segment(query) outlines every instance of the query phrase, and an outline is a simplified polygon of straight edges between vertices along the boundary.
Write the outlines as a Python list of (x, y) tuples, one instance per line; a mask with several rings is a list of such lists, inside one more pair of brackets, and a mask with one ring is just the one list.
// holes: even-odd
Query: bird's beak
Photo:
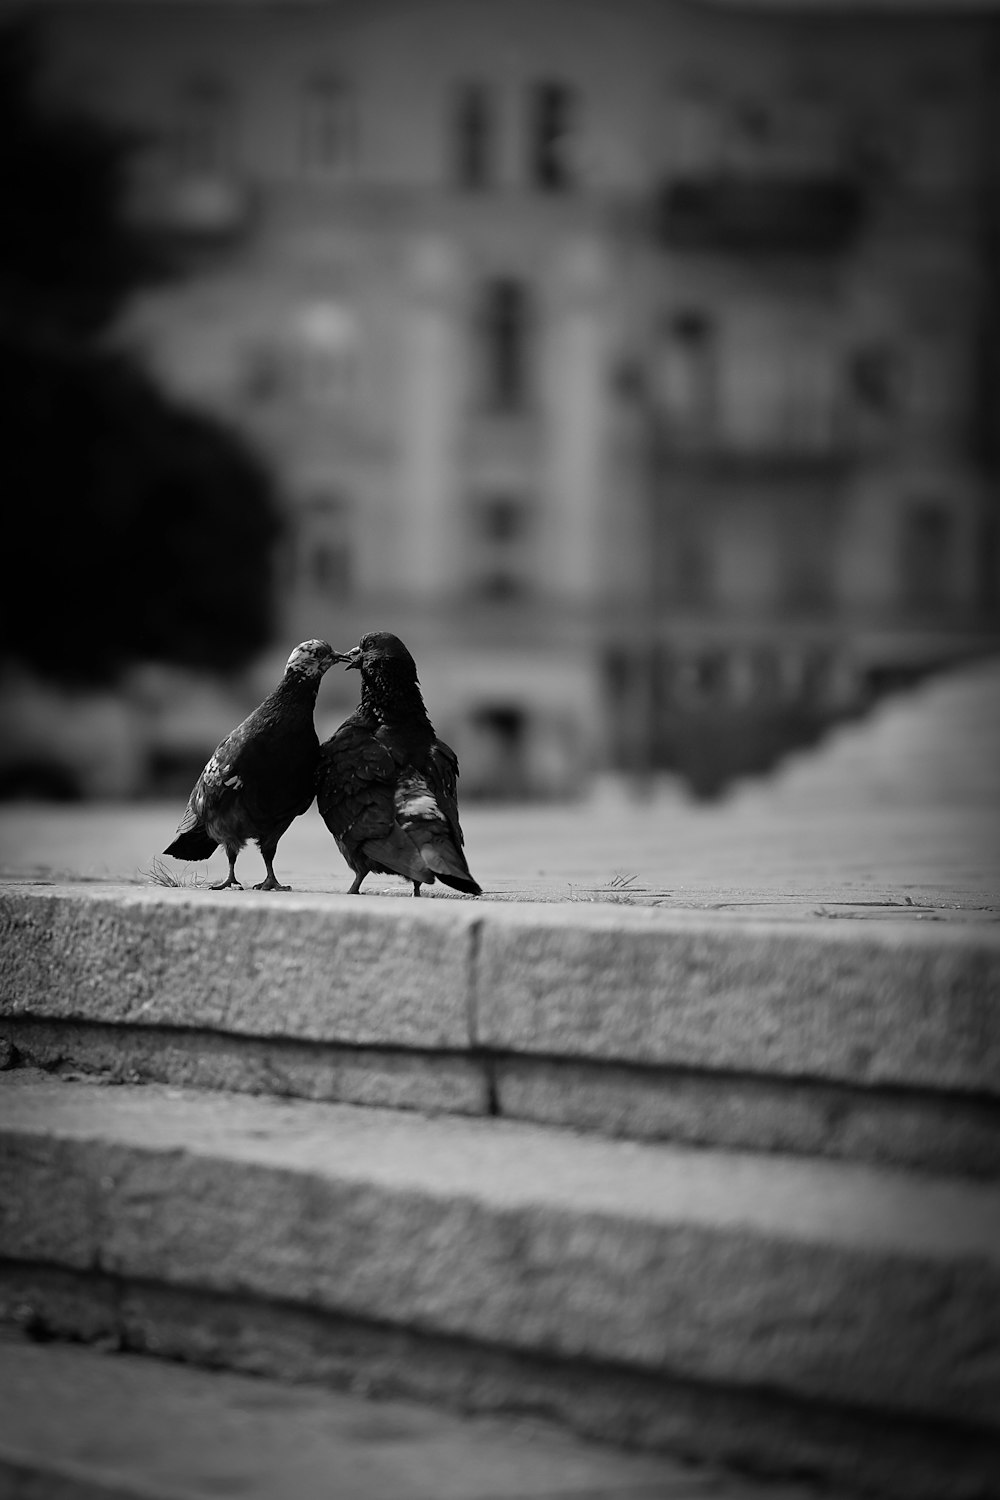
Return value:
[(346, 662), (346, 669), (360, 669), (362, 653), (360, 646), (356, 646), (348, 653), (339, 658)]
[(332, 663), (345, 662), (350, 660), (350, 654), (333, 650), (331, 661)]

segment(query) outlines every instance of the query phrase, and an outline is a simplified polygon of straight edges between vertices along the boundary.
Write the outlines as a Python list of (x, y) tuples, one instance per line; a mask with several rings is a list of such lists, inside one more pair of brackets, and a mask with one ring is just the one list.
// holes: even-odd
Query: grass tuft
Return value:
[(179, 874), (166, 865), (161, 858), (154, 857), (149, 868), (139, 873), (144, 883), (171, 888), (202, 888), (208, 883), (208, 876), (195, 870), (182, 870)]
[(646, 892), (646, 887), (634, 885), (639, 877), (636, 873), (629, 874), (624, 871), (615, 871), (603, 887), (591, 888), (577, 888), (570, 884), (570, 901), (601, 902), (615, 904), (632, 904)]

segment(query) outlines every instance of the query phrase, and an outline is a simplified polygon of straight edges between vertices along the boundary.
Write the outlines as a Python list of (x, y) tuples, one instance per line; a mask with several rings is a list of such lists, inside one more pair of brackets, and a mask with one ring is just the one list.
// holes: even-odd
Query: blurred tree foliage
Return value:
[(108, 681), (130, 661), (151, 659), (223, 669), (240, 665), (269, 640), (271, 627), (271, 561), (280, 526), (270, 476), (245, 442), (226, 425), (163, 394), (133, 360), (110, 348), (107, 335), (128, 296), (140, 286), (177, 273), (165, 250), (129, 221), (126, 210), (127, 177), (138, 141), (100, 121), (48, 107), (40, 95), (41, 55), (34, 28), (20, 20), (0, 24), (0, 195), (5, 221), (0, 240), (0, 489), (8, 580), (0, 592), (0, 651), (63, 681)]

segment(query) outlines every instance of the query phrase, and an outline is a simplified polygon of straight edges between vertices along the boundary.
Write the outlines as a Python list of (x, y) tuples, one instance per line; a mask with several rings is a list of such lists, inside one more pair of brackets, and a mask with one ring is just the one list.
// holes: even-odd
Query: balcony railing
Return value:
[(660, 467), (669, 471), (686, 472), (720, 478), (790, 480), (839, 476), (849, 470), (856, 460), (856, 451), (845, 438), (834, 439), (827, 443), (807, 443), (776, 436), (769, 441), (741, 442), (722, 437), (698, 443), (673, 439), (668, 435), (660, 438), (657, 447), (657, 458)]
[(676, 177), (661, 188), (656, 209), (656, 232), (660, 241), (671, 248), (716, 249), (742, 251), (830, 253), (846, 248), (861, 227), (865, 199), (860, 185), (847, 174), (796, 176), (727, 171), (713, 175)]

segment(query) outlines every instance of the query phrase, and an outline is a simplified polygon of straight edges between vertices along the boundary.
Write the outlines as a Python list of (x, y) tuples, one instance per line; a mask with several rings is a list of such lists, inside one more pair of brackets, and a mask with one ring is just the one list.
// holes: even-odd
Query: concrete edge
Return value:
[(912, 1088), (1000, 1100), (1000, 931), (898, 923), (751, 923), (645, 909), (440, 902), (360, 902), (356, 898), (123, 888), (20, 887), (0, 890), (0, 1016), (185, 1029), (351, 1046), (482, 1052), (827, 1081), (861, 1087)]
[(144, 1087), (108, 1089), (27, 1077), (1, 1091), (3, 1151), (0, 1155), (0, 1252), (8, 1258), (303, 1305), (473, 1341), (612, 1363), (708, 1383), (780, 1390), (801, 1398), (1000, 1429), (1000, 1189), (848, 1165), (602, 1141), (528, 1126)]
[(66, 1079), (83, 1075), (111, 1083), (150, 1083), (336, 1103), (523, 1121), (628, 1139), (860, 1161), (926, 1173), (1000, 1178), (1000, 1107), (952, 1093), (905, 1091), (798, 1080), (481, 1052), (455, 1054), (246, 1037), (204, 1031), (0, 1016), (0, 1070), (40, 1069)]

